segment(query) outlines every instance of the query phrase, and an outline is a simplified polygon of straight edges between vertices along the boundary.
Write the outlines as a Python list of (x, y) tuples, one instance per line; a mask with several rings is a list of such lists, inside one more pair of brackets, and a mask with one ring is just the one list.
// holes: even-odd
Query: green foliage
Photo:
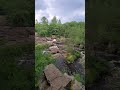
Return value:
[(83, 76), (79, 74), (74, 74), (75, 81), (76, 80), (79, 82), (83, 82), (81, 83), (85, 84), (85, 81)]
[(74, 55), (75, 55), (76, 58), (79, 58), (81, 55), (79, 51), (74, 50), (72, 53)]
[(48, 25), (48, 21), (46, 17), (45, 16), (41, 18), (42, 24), (47, 25)]
[(46, 47), (46, 46), (39, 44), (40, 45), (36, 45), (35, 48), (35, 74), (36, 86), (38, 84), (38, 80), (40, 79), (38, 79), (43, 73), (43, 71), (46, 65), (53, 63), (54, 61), (51, 56), (50, 54), (45, 55), (47, 54), (42, 54), (42, 52)]
[(57, 24), (57, 19), (55, 15), (51, 21), (51, 24)]
[(59, 21), (55, 16), (54, 16), (50, 23), (48, 25), (48, 21), (46, 17), (42, 17), (41, 19), (41, 23), (38, 23), (36, 20), (37, 24), (36, 22), (35, 27), (36, 33), (37, 31), (39, 35), (42, 36), (49, 36), (54, 35), (59, 36), (63, 36), (67, 38), (70, 38), (69, 43), (74, 44), (72, 43), (76, 44), (80, 44), (80, 43), (84, 44), (85, 42), (85, 23), (83, 22), (69, 22), (62, 24), (60, 19)]
[(68, 53), (68, 54), (66, 58), (67, 62), (69, 63), (73, 63), (74, 61), (75, 60), (80, 57), (80, 52), (75, 50), (71, 50), (67, 51), (71, 53)]
[(73, 63), (76, 57), (74, 55), (70, 54), (68, 54), (68, 57), (67, 55), (66, 59), (68, 63)]
[(65, 23), (68, 25), (68, 29), (67, 29), (65, 34), (67, 34), (65, 36), (71, 39), (70, 40), (69, 42), (76, 44), (80, 44), (80, 43), (84, 44), (85, 42), (85, 26), (84, 22), (78, 22), (80, 23), (75, 22), (71, 22), (69, 23)]
[(35, 31), (39, 34), (37, 35), (44, 36), (48, 36), (49, 35), (48, 32), (48, 26), (47, 25), (43, 25), (39, 23), (37, 24), (35, 24)]

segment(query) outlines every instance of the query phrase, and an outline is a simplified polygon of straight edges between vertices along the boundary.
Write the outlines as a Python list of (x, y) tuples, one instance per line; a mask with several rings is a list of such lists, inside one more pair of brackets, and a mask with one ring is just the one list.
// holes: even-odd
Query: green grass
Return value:
[(35, 73), (36, 87), (37, 85), (41, 75), (43, 74), (43, 71), (46, 65), (53, 63), (54, 63), (54, 61), (51, 56), (50, 54), (45, 55), (47, 54), (42, 54), (42, 52), (46, 47), (46, 46), (39, 44), (35, 46)]

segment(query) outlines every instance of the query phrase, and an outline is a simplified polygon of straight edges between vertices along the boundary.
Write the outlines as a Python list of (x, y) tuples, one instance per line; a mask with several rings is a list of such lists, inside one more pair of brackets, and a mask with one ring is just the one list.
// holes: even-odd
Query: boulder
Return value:
[(64, 57), (61, 53), (57, 53), (53, 55), (54, 60), (55, 59), (60, 59), (58, 60), (64, 59)]
[(47, 43), (50, 47), (51, 46), (53, 45), (53, 41), (47, 41)]
[(56, 54), (54, 53), (59, 53), (60, 51), (58, 47), (56, 46), (51, 46), (50, 48), (49, 46), (49, 51), (50, 49), (51, 53)]
[(60, 70), (56, 68), (55, 65), (51, 64), (47, 66), (46, 67), (44, 71), (46, 77), (49, 82), (51, 83), (51, 81), (58, 77), (61, 77), (62, 75), (63, 74), (59, 71)]
[(59, 77), (55, 79), (50, 83), (51, 87), (55, 88), (55, 90), (59, 90), (63, 85), (63, 80), (62, 82), (63, 78), (62, 76), (60, 77)]
[[(52, 64), (51, 64), (47, 66), (44, 71), (46, 78), (50, 85), (51, 86), (47, 89), (49, 90), (64, 90), (64, 87), (68, 86), (67, 85), (72, 79), (67, 76), (62, 74), (59, 70), (60, 69), (58, 69)], [(62, 88), (63, 89), (61, 89), (61, 88)]]
[(45, 89), (49, 90), (48, 87), (49, 89), (49, 84), (48, 86), (47, 81), (43, 81), (45, 82), (42, 82), (40, 86), (39, 85), (40, 90), (47, 90)]
[(72, 79), (69, 77), (65, 75), (63, 75), (62, 82), (62, 86), (65, 87), (67, 86)]
[(70, 76), (66, 73), (64, 73), (64, 77), (65, 76), (71, 79), (72, 80), (74, 80), (74, 76)]
[(58, 41), (55, 39), (51, 40), (55, 43)]
[(59, 69), (57, 69), (55, 65), (51, 64), (47, 65), (49, 66), (46, 66), (44, 71), (45, 81), (44, 80), (39, 88), (41, 90), (70, 90), (68, 89), (73, 90), (83, 90), (83, 88), (82, 83), (81, 83), (74, 79), (74, 76), (70, 76), (66, 73), (62, 74)]

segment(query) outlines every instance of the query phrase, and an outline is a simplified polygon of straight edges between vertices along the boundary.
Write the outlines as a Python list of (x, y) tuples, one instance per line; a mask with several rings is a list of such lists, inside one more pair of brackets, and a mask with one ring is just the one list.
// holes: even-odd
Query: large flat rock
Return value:
[(60, 69), (58, 69), (52, 64), (51, 64), (47, 66), (46, 67), (44, 71), (46, 77), (49, 82), (50, 82), (56, 78), (62, 76), (62, 73), (58, 70)]
[(48, 89), (49, 90), (65, 90), (64, 87), (66, 87), (72, 79), (71, 78), (67, 76), (62, 74), (59, 70), (60, 69), (58, 69), (52, 64), (51, 64), (47, 66), (44, 71), (46, 77), (48, 82), (49, 82), (50, 86)]

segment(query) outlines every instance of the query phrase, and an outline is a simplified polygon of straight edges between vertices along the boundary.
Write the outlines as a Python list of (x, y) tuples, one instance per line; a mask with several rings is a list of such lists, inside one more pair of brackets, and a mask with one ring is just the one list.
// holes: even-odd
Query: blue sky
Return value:
[(36, 18), (39, 22), (41, 18), (42, 17), (44, 16), (48, 18), (48, 20), (50, 20), (54, 17), (52, 16), (56, 16), (59, 20), (60, 18), (63, 23), (65, 22), (74, 21), (85, 21), (85, 0), (35, 0), (35, 20)]

